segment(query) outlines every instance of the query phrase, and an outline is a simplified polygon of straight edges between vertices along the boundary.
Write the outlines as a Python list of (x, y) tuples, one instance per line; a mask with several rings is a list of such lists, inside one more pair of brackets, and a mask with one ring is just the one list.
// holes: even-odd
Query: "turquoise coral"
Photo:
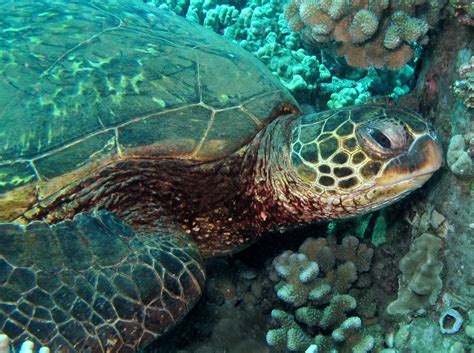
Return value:
[(414, 69), (411, 65), (405, 65), (402, 69), (396, 72), (388, 70), (376, 70), (370, 67), (365, 76), (357, 80), (343, 79), (333, 76), (330, 83), (323, 82), (319, 85), (321, 94), (330, 94), (327, 107), (331, 109), (357, 104), (361, 104), (371, 99), (375, 92), (385, 94), (396, 100), (400, 97), (410, 92), (410, 86), (413, 79)]
[(300, 35), (290, 31), (283, 15), (284, 0), (252, 0), (245, 4), (237, 4), (231, 5), (210, 0), (154, 0), (153, 3), (160, 8), (174, 12), (185, 17), (191, 21), (199, 23), (228, 38), (253, 54), (266, 64), (273, 73), (278, 76), (283, 84), (297, 97), (309, 96), (316, 91), (319, 82), (329, 79), (331, 75), (327, 67), (314, 56), (307, 53), (303, 46)]
[[(207, 27), (223, 35), (251, 52), (267, 66), (293, 94), (296, 98), (319, 108), (331, 108), (363, 103), (374, 95), (389, 95), (396, 98), (409, 92), (410, 83), (413, 79), (413, 68), (408, 65), (398, 72), (368, 70), (366, 74), (340, 65), (332, 57), (310, 54), (304, 47), (300, 33), (292, 32), (289, 27), (295, 28), (286, 21), (283, 12), (284, 2), (280, 0), (251, 0), (246, 3), (225, 3), (225, 0), (154, 0), (154, 4), (160, 8), (175, 12)], [(321, 1), (321, 5), (335, 17), (342, 16), (351, 8), (342, 2)], [(337, 77), (351, 77), (343, 80)], [(366, 33), (370, 33), (370, 28), (366, 28)], [(363, 19), (364, 10), (359, 16)], [(409, 77), (404, 73), (411, 71)], [(339, 85), (340, 81), (344, 81), (344, 85)]]

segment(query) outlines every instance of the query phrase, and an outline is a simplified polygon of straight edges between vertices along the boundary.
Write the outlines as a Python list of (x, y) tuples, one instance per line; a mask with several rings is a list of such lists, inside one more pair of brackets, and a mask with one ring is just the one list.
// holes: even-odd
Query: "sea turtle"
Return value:
[(27, 338), (60, 352), (130, 352), (149, 343), (183, 318), (202, 293), (205, 277), (203, 258), (227, 254), (245, 247), (269, 229), (314, 221), (348, 217), (383, 207), (422, 185), (441, 166), (441, 151), (435, 133), (416, 113), (394, 107), (366, 105), (304, 115), (296, 101), (274, 76), (251, 55), (220, 36), (176, 16), (132, 0), (88, 1), (83, 0), (27, 1), (0, 2), (0, 27), (2, 31), (0, 54), (0, 331), (10, 336), (15, 346)]

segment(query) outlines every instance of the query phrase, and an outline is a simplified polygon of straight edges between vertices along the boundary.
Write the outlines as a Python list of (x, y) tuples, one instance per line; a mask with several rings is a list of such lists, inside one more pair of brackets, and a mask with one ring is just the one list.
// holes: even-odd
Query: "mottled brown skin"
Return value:
[[(112, 211), (136, 230), (145, 231), (153, 231), (156, 223), (164, 218), (181, 224), (182, 228), (192, 235), (203, 253), (209, 256), (226, 253), (242, 246), (255, 237), (252, 232), (254, 217), (248, 213), (250, 202), (242, 189), (243, 183), (240, 176), (243, 159), (243, 151), (239, 151), (228, 158), (214, 162), (203, 163), (169, 160), (129, 160), (115, 163), (82, 180), (66, 194), (47, 202), (48, 206), (35, 212), (34, 218), (19, 218), (23, 222), (30, 222), (34, 220), (45, 220), (52, 224), (67, 218), (71, 218), (77, 213), (90, 211), (94, 209), (106, 209)], [(113, 183), (114, 188), (108, 187)]]

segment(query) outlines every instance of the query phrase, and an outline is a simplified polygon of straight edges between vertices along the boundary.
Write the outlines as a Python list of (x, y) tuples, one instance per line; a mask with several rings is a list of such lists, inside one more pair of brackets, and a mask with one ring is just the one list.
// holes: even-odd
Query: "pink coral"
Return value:
[(320, 43), (334, 42), (337, 54), (345, 57), (349, 65), (364, 68), (371, 66), (379, 68), (385, 67), (395, 69), (403, 67), (414, 54), (413, 46), (421, 42), (425, 42), (426, 34), (430, 28), (436, 25), (439, 19), (439, 14), (447, 0), (414, 0), (410, 1), (382, 0), (378, 1), (360, 0), (355, 1), (341, 0), (291, 0), (285, 13), (291, 29), (296, 32), (302, 32), (306, 39), (315, 44)]
[(378, 29), (379, 21), (378, 17), (371, 11), (366, 9), (362, 9), (357, 12), (354, 16), (350, 29), (351, 40), (353, 44), (361, 43), (371, 38)]

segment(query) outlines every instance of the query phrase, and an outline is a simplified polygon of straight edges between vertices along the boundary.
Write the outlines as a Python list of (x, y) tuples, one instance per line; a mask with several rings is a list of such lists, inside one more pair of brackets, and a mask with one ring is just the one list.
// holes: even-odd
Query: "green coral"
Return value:
[(327, 103), (328, 108), (335, 109), (347, 106), (361, 104), (369, 97), (371, 96), (369, 92), (364, 92), (360, 93), (354, 88), (342, 88), (339, 92), (331, 94), (329, 101)]
[(288, 307), (293, 308), (291, 313), (277, 308), (271, 312), (275, 327), (267, 332), (267, 343), (278, 350), (300, 352), (304, 351), (310, 346), (319, 353), (330, 352), (335, 349), (342, 351), (370, 352), (375, 346), (380, 347), (382, 341), (378, 330), (373, 325), (374, 332), (364, 325), (364, 318), (374, 316), (375, 309), (369, 306), (375, 302), (366, 298), (371, 298), (370, 283), (365, 277), (370, 268), (373, 256), (373, 249), (361, 243), (354, 236), (346, 236), (340, 244), (332, 237), (315, 239), (309, 238), (300, 246), (298, 254), (288, 250), (273, 260), (273, 270), (278, 274), (279, 280), (275, 287), (277, 295)]
[(413, 241), (408, 252), (400, 261), (399, 267), (402, 273), (400, 280), (400, 286), (397, 300), (389, 304), (386, 311), (390, 314), (407, 314), (413, 311), (435, 304), (442, 286), (442, 282), (440, 275), (444, 264), (438, 259), (438, 254), (441, 247), (441, 239), (426, 232)]
[(361, 104), (372, 98), (374, 92), (381, 94), (385, 94), (396, 100), (410, 91), (410, 87), (414, 74), (414, 68), (409, 65), (405, 65), (400, 71), (381, 70), (377, 70), (370, 68), (365, 76), (358, 80), (340, 79), (334, 75), (330, 83), (321, 82), (319, 91), (323, 95), (328, 94), (330, 97), (327, 103), (328, 108), (332, 109), (357, 104)]

